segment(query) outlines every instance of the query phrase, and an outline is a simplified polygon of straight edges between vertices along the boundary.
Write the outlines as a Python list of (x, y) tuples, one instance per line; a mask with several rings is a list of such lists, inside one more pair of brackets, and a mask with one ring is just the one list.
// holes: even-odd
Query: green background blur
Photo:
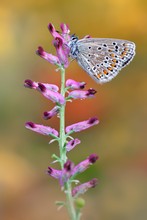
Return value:
[(76, 80), (88, 82), (87, 88), (93, 87), (98, 91), (95, 98), (81, 101), (76, 101), (68, 104), (66, 114), (66, 125), (97, 116), (100, 120), (100, 124), (88, 130), (81, 132), (74, 136), (80, 138), (82, 143), (69, 154), (69, 158), (77, 163), (83, 160), (92, 153), (97, 153), (101, 159), (78, 178), (83, 182), (95, 177), (99, 178), (99, 185), (94, 189), (90, 190), (82, 197), (86, 199), (86, 205), (83, 211), (83, 220), (147, 220), (147, 108), (147, 75), (146, 71), (147, 59), (147, 0), (92, 0), (88, 1), (80, 0), (38, 0), (27, 0), (23, 1), (15, 0), (1, 0), (0, 7), (0, 81), (1, 85), (0, 96), (0, 170), (0, 220), (44, 220), (53, 219), (68, 220), (68, 216), (64, 208), (58, 211), (53, 201), (65, 199), (57, 181), (47, 176), (45, 170), (52, 160), (51, 155), (59, 152), (56, 144), (48, 145), (49, 138), (31, 132), (24, 128), (24, 122), (29, 121), (45, 124), (58, 129), (58, 119), (53, 118), (49, 121), (42, 120), (42, 112), (50, 110), (54, 105), (35, 91), (23, 88), (23, 83), (25, 79), (59, 84), (60, 80), (59, 74), (52, 65), (35, 55), (35, 51), (40, 44), (45, 50), (51, 53), (55, 53), (51, 37), (46, 26), (51, 21), (58, 30), (61, 22), (69, 24), (71, 33), (75, 33), (81, 38), (89, 33), (93, 37), (127, 39), (136, 43), (136, 55), (133, 61), (111, 82), (102, 86), (97, 84), (73, 61), (67, 71), (67, 78), (72, 78)]

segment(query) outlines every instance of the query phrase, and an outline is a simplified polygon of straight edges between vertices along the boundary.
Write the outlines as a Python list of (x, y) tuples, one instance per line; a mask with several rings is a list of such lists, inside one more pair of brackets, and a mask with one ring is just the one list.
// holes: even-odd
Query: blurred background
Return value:
[(58, 211), (54, 201), (59, 200), (64, 200), (64, 195), (61, 191), (57, 181), (46, 175), (45, 171), (52, 161), (51, 155), (54, 153), (58, 154), (58, 148), (56, 144), (48, 145), (50, 139), (32, 132), (24, 128), (24, 122), (30, 121), (59, 128), (58, 120), (56, 117), (47, 122), (42, 119), (42, 113), (52, 108), (53, 104), (34, 91), (23, 87), (24, 79), (30, 79), (37, 81), (59, 84), (60, 76), (53, 66), (34, 54), (40, 44), (47, 51), (54, 54), (55, 50), (52, 44), (52, 38), (47, 28), (48, 23), (52, 22), (58, 31), (61, 22), (67, 23), (71, 31), (81, 38), (89, 33), (93, 37), (127, 39), (136, 43), (136, 55), (133, 61), (111, 82), (103, 85), (97, 85), (73, 60), (67, 71), (67, 78), (87, 82), (87, 89), (91, 87), (97, 90), (96, 98), (80, 101), (76, 101), (68, 104), (66, 114), (66, 125), (97, 116), (101, 124), (73, 136), (81, 139), (81, 144), (67, 155), (76, 164), (83, 160), (92, 153), (97, 153), (101, 159), (78, 178), (83, 182), (87, 181), (95, 177), (99, 179), (99, 185), (94, 189), (89, 190), (83, 197), (87, 201), (83, 211), (83, 220), (143, 220), (147, 219), (147, 143), (147, 75), (146, 71), (147, 53), (147, 0), (92, 0), (88, 1), (80, 0), (69, 1), (65, 0), (45, 0), (39, 1), (31, 0), (19, 1), (1, 0), (0, 7), (0, 80), (1, 84), (0, 99), (0, 198), (0, 220), (45, 220), (52, 219), (69, 220), (68, 216), (64, 208)]

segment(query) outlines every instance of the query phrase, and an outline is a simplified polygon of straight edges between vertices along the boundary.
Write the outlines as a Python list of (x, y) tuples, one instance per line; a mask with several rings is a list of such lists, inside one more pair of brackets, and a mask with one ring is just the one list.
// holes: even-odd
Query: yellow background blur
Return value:
[(81, 38), (89, 33), (93, 37), (127, 39), (135, 42), (137, 47), (135, 59), (111, 82), (102, 86), (97, 84), (77, 65), (76, 61), (72, 62), (67, 71), (67, 78), (72, 78), (76, 80), (88, 82), (87, 88), (93, 87), (98, 91), (95, 98), (81, 101), (76, 101), (67, 105), (66, 125), (97, 116), (101, 124), (74, 136), (81, 139), (82, 143), (69, 154), (69, 158), (77, 163), (84, 159), (92, 153), (96, 153), (100, 156), (100, 160), (78, 178), (83, 182), (95, 177), (99, 178), (99, 185), (94, 189), (90, 190), (82, 197), (86, 199), (86, 205), (83, 211), (83, 220), (147, 220), (147, 111), (147, 11), (147, 0), (141, 0), (71, 0), (44, 0), (40, 1), (32, 0), (21, 1), (17, 0), (1, 0), (0, 7), (0, 81), (1, 85), (0, 98), (0, 137), (0, 220), (43, 220), (54, 219), (67, 220), (68, 216), (64, 208), (58, 212), (53, 201), (65, 199), (57, 181), (47, 176), (44, 172), (51, 161), (51, 155), (59, 152), (56, 144), (48, 145), (49, 138), (34, 133), (24, 128), (25, 121), (33, 121), (37, 123), (47, 124), (58, 129), (58, 119), (54, 118), (47, 122), (42, 120), (42, 112), (50, 110), (54, 105), (35, 91), (23, 88), (23, 83), (25, 79), (59, 84), (60, 78), (54, 67), (34, 54), (39, 45), (43, 46), (45, 50), (51, 53), (55, 53), (52, 43), (52, 38), (47, 29), (48, 22), (52, 22), (58, 30), (61, 22), (69, 24), (71, 33), (75, 33)]

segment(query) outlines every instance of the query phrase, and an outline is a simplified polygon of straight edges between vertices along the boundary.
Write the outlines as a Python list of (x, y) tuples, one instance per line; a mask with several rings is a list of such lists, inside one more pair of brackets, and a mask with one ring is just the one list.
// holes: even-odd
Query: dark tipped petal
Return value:
[(40, 45), (36, 51), (36, 55), (37, 54), (41, 56), (45, 55), (44, 54), (44, 50)]
[(36, 127), (34, 123), (32, 122), (26, 122), (25, 125), (28, 129), (30, 127), (31, 128), (35, 128)]
[(59, 47), (62, 47), (63, 43), (62, 39), (58, 37), (56, 37), (54, 41), (54, 47), (55, 45), (56, 49), (59, 49)]
[(55, 30), (54, 26), (50, 23), (49, 22), (48, 27), (49, 30), (52, 34), (53, 30), (54, 32)]
[(49, 166), (47, 171), (49, 175), (50, 174), (51, 175), (53, 171), (54, 170), (50, 167)]
[(94, 95), (97, 91), (91, 88), (87, 90), (87, 96), (92, 95)]
[(46, 87), (41, 83), (38, 83), (38, 88), (39, 88), (41, 92), (45, 92), (46, 91)]
[(97, 121), (99, 120), (95, 117), (93, 117), (89, 119), (88, 124), (93, 124)]
[(94, 178), (88, 182), (90, 183), (90, 184), (93, 189), (98, 183), (98, 180), (95, 178)]
[(64, 165), (64, 169), (68, 172), (70, 172), (72, 168), (72, 163), (69, 159)]
[(28, 88), (32, 88), (33, 86), (33, 81), (29, 79), (27, 79), (26, 81), (25, 79), (24, 86)]
[(49, 119), (53, 116), (49, 113), (47, 112), (44, 112), (43, 115), (44, 115), (44, 119)]
[(98, 158), (99, 157), (95, 154), (91, 154), (89, 157), (89, 161), (91, 164), (95, 163)]

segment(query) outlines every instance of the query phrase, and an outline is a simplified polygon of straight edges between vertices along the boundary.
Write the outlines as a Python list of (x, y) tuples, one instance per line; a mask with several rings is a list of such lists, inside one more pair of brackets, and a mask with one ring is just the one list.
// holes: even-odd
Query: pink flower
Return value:
[(65, 41), (66, 42), (63, 41), (66, 46), (67, 42), (69, 42), (70, 38), (70, 33), (69, 35), (70, 31), (68, 25), (66, 24), (61, 23), (60, 27), (62, 32), (62, 34), (61, 34)]
[(50, 167), (48, 167), (47, 173), (51, 176), (56, 179), (60, 179), (62, 175), (62, 170), (58, 170)]
[(83, 89), (85, 87), (86, 83), (84, 82), (78, 82), (74, 80), (70, 79), (69, 78), (66, 82), (66, 87), (68, 87), (73, 90), (76, 89)]
[(38, 83), (38, 85), (37, 90), (41, 92), (43, 96), (52, 101), (56, 103), (58, 103), (62, 105), (65, 104), (65, 100), (64, 98), (60, 93), (52, 91), (48, 89), (47, 89), (45, 85), (41, 83)]
[(67, 160), (64, 165), (63, 169), (61, 170), (57, 170), (50, 167), (48, 167), (47, 173), (54, 178), (58, 179), (61, 186), (63, 186), (68, 180), (71, 176), (71, 174), (74, 164), (69, 160)]
[[(36, 82), (29, 79), (27, 79), (26, 81), (25, 79), (24, 86), (31, 89), (37, 89), (38, 87), (39, 82)], [(57, 92), (59, 90), (58, 86), (54, 85), (55, 84), (41, 83), (42, 84), (48, 89), (52, 91)]]
[(44, 51), (44, 49), (40, 46), (39, 46), (36, 52), (37, 56), (38, 55), (49, 62), (49, 63), (54, 64), (60, 66), (61, 65), (60, 61), (58, 57), (48, 53)]
[(77, 138), (75, 139), (73, 139), (68, 142), (66, 146), (66, 150), (69, 152), (70, 151), (77, 145), (81, 143), (81, 141)]
[(68, 52), (67, 48), (64, 47), (62, 38), (58, 37), (56, 37), (54, 41), (54, 45), (56, 49), (57, 53), (57, 57), (59, 58), (61, 64), (64, 65), (65, 68), (67, 68), (69, 64), (68, 59), (68, 54), (69, 50)]
[(88, 120), (76, 123), (66, 127), (66, 133), (68, 133), (72, 131), (75, 132), (79, 132), (83, 130), (88, 129), (90, 127), (99, 123), (98, 119), (95, 117), (89, 119)]
[(80, 90), (75, 90), (70, 92), (68, 96), (68, 98), (79, 99), (83, 99), (91, 97), (93, 97), (96, 92), (97, 91), (91, 88), (90, 89), (86, 91)]
[(38, 87), (38, 83), (36, 82), (31, 81), (33, 80), (28, 79), (26, 81), (25, 79), (24, 85), (26, 88), (35, 89)]
[(65, 39), (56, 31), (54, 26), (50, 23), (48, 24), (48, 28), (50, 32), (54, 39), (57, 38), (61, 38), (62, 39), (64, 43), (66, 43)]
[(69, 35), (70, 31), (68, 25), (67, 24), (61, 23), (60, 27), (62, 31), (62, 35), (63, 34)]
[(77, 186), (74, 188), (73, 187), (72, 194), (73, 198), (75, 196), (80, 196), (78, 195), (83, 194), (90, 188), (94, 188), (97, 184), (98, 182), (96, 178), (93, 179), (87, 182)]
[(54, 136), (58, 136), (58, 131), (57, 131), (54, 129), (48, 126), (40, 125), (41, 124), (36, 124), (32, 122), (26, 122), (25, 127), (40, 134), (45, 135), (49, 135), (53, 134)]
[(45, 112), (44, 113), (44, 119), (46, 120), (51, 118), (58, 113), (59, 113), (60, 107), (59, 106), (55, 106), (51, 111)]
[(72, 172), (72, 175), (76, 175), (83, 172), (91, 165), (95, 163), (98, 158), (99, 157), (95, 154), (91, 154), (87, 159), (81, 162), (77, 165), (75, 166)]

